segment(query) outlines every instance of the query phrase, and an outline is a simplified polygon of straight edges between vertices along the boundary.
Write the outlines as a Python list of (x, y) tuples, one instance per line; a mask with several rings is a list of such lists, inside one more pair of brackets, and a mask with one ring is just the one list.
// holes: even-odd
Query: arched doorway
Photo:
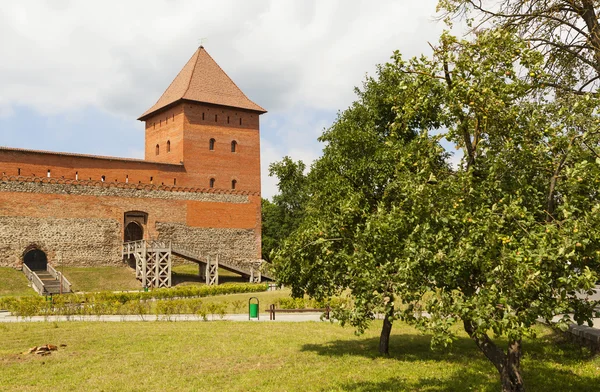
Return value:
[(141, 225), (140, 225), (136, 222), (129, 222), (125, 228), (124, 233), (124, 241), (127, 242), (142, 240), (143, 238), (143, 229)]
[(36, 248), (34, 248), (25, 252), (23, 258), (24, 263), (30, 270), (35, 271), (46, 270), (48, 262), (47, 261), (47, 257), (45, 253), (41, 250)]

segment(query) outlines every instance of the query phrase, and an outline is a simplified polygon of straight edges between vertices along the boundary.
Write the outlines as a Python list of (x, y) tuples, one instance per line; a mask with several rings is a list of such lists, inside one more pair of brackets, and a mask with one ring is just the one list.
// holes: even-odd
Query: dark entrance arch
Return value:
[(140, 225), (136, 222), (129, 222), (125, 228), (124, 233), (124, 241), (127, 242), (142, 240), (143, 238), (143, 229), (141, 225)]
[(25, 252), (23, 259), (24, 264), (31, 270), (34, 271), (46, 270), (48, 262), (47, 261), (47, 257), (45, 253), (41, 250), (35, 248)]

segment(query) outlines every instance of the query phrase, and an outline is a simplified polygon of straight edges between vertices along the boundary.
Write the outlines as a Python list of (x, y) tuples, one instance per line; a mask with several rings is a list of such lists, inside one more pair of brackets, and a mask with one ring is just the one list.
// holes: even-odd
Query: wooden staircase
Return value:
[(71, 292), (71, 284), (63, 275), (48, 264), (46, 270), (31, 270), (25, 263), (23, 266), (23, 271), (30, 282), (32, 287), (38, 294), (43, 295), (65, 294)]

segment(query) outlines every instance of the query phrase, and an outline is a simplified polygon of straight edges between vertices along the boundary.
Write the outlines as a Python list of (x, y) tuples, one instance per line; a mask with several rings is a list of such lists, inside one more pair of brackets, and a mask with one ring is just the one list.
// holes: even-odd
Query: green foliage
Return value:
[[(367, 234), (380, 215), (393, 208), (401, 200), (409, 200), (415, 186), (435, 181), (436, 176), (449, 171), (444, 162), (445, 153), (434, 138), (420, 131), (424, 128), (436, 128), (441, 125), (438, 112), (440, 83), (437, 79), (420, 81), (417, 76), (404, 72), (405, 64), (397, 54), (393, 62), (378, 67), (378, 78), (368, 78), (361, 90), (357, 90), (358, 100), (338, 117), (337, 121), (319, 139), (326, 144), (323, 155), (313, 166), (309, 175), (310, 198), (306, 208), (306, 218), (300, 228), (294, 233), (275, 259), (276, 275), (283, 284), (290, 285), (294, 296), (301, 297), (306, 293), (320, 301), (336, 296), (349, 288), (354, 306), (343, 309), (339, 315), (342, 322), (349, 322), (363, 331), (379, 310), (389, 311), (393, 306), (397, 288), (394, 281), (390, 281), (390, 274), (396, 272), (394, 255), (383, 249), (371, 251), (370, 247), (379, 245), (380, 238)], [(396, 116), (398, 111), (403, 112), (403, 117)], [(419, 97), (415, 103), (413, 97)]]
[(560, 90), (573, 91), (596, 91), (598, 85), (596, 81), (600, 75), (600, 26), (598, 19), (600, 4), (596, 1), (549, 0), (541, 1), (515, 0), (505, 0), (500, 2), (489, 0), (478, 1), (466, 0), (438, 0), (438, 9), (446, 12), (446, 21), (451, 24), (454, 16), (465, 17), (468, 27), (478, 29), (481, 25), (494, 26), (500, 30), (507, 29), (514, 31), (544, 55), (544, 70), (552, 75), (552, 81), (547, 84)]
[(272, 163), (269, 168), (269, 176), (277, 176), (279, 193), (273, 197), (272, 201), (262, 198), (262, 258), (271, 262), (271, 252), (279, 247), (283, 241), (300, 225), (304, 216), (305, 207), (308, 197), (307, 178), (304, 173), (306, 166), (302, 161), (295, 162), (290, 158), (286, 156), (279, 162)]
[[(275, 259), (278, 277), (298, 298), (306, 294), (321, 301), (349, 290), (353, 306), (339, 311), (339, 319), (363, 331), (379, 311), (391, 322), (401, 318), (432, 334), (432, 345), (448, 345), (455, 338), (454, 324), (460, 320), (468, 334), (499, 370), (510, 368), (511, 376), (502, 378), (519, 391), (519, 364), (507, 362), (515, 359), (491, 340), (506, 335), (509, 347), (521, 357), (520, 340), (533, 334), (535, 323), (561, 316), (560, 327), (572, 322), (591, 322), (595, 302), (578, 299), (577, 295), (591, 294), (598, 275), (600, 248), (600, 133), (599, 100), (595, 95), (552, 90), (554, 75), (544, 70), (545, 58), (509, 30), (481, 30), (472, 40), (460, 40), (444, 32), (431, 58), (423, 57), (406, 61), (396, 52), (391, 63), (379, 68), (379, 80), (369, 80), (356, 103), (342, 114), (320, 140), (328, 144), (309, 174), (311, 195), (303, 225), (293, 233)], [(457, 146), (464, 156), (455, 170), (444, 165), (444, 153), (437, 142), (443, 137)], [(367, 101), (370, 97), (390, 105), (391, 120), (375, 121), (377, 104)]]

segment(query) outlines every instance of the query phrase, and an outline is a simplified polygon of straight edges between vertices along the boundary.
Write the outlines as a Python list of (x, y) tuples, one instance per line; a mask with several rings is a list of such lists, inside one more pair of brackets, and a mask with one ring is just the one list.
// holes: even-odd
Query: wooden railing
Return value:
[(38, 274), (33, 273), (30, 269), (26, 264), (23, 264), (22, 269), (27, 278), (31, 283), (32, 284), (32, 288), (40, 295), (44, 295), (45, 289), (44, 283), (41, 280), (37, 275)]
[(47, 270), (55, 279), (59, 280), (59, 281), (61, 285), (61, 293), (66, 292), (68, 293), (71, 292), (71, 284), (62, 273), (57, 271), (49, 264), (47, 266)]
[(123, 257), (127, 255), (129, 255), (142, 251), (147, 241), (143, 240), (138, 240), (140, 241), (135, 241), (127, 242), (123, 243), (122, 254)]

